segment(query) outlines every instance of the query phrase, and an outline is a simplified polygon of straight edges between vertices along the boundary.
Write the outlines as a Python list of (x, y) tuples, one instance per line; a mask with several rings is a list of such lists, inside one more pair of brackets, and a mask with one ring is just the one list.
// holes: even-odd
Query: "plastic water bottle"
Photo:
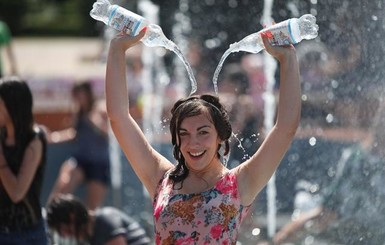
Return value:
[(90, 12), (90, 16), (95, 19), (103, 22), (107, 25), (121, 32), (122, 31), (132, 36), (136, 36), (143, 28), (147, 27), (147, 30), (144, 36), (141, 40), (147, 47), (163, 47), (175, 53), (182, 61), (187, 71), (191, 84), (191, 94), (195, 93), (197, 89), (197, 83), (191, 67), (182, 53), (179, 47), (165, 36), (160, 26), (155, 24), (150, 23), (147, 19), (137, 14), (117, 5), (111, 5), (108, 0), (98, 0), (92, 5), (94, 6)]
[(261, 51), (264, 47), (260, 34), (265, 31), (268, 34), (270, 43), (273, 45), (283, 45), (294, 44), (298, 43), (304, 39), (308, 40), (313, 39), (317, 37), (319, 28), (316, 22), (316, 17), (310, 14), (306, 14), (298, 18), (292, 18), (273, 25), (260, 31), (256, 33), (251, 34), (247, 36), (238, 42), (231, 44), (229, 49), (233, 52), (244, 51), (252, 53), (257, 53)]
[(242, 51), (253, 53), (257, 53), (264, 49), (264, 45), (261, 36), (261, 32), (266, 32), (272, 45), (283, 45), (294, 44), (298, 43), (304, 39), (308, 40), (313, 39), (318, 36), (318, 31), (319, 27), (316, 23), (316, 17), (310, 14), (306, 14), (299, 18), (292, 18), (279, 23), (275, 24), (256, 33), (253, 33), (247, 36), (238, 42), (232, 43), (222, 56), (216, 69), (214, 73), (213, 80), (214, 89), (216, 94), (218, 94), (217, 79), (218, 81), (219, 74), (227, 57), (232, 53)]
[(90, 12), (90, 16), (95, 19), (103, 22), (107, 25), (121, 32), (122, 31), (132, 36), (136, 36), (144, 27), (148, 28), (145, 35), (141, 40), (146, 46), (153, 47), (160, 46), (173, 51), (175, 48), (175, 44), (167, 38), (165, 36), (160, 26), (155, 24), (150, 23), (148, 20), (141, 16), (118, 5), (111, 5), (108, 0), (98, 0), (93, 4), (93, 8)]

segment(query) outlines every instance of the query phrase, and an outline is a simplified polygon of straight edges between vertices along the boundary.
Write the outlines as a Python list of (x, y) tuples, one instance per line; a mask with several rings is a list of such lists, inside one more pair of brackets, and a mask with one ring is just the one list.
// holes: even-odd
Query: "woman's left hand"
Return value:
[(265, 49), (267, 52), (278, 60), (280, 61), (284, 59), (288, 56), (295, 54), (295, 49), (293, 45), (292, 44), (288, 45), (280, 46), (276, 45), (274, 46), (270, 44), (268, 33), (264, 32), (262, 32), (261, 35), (262, 40), (265, 47)]

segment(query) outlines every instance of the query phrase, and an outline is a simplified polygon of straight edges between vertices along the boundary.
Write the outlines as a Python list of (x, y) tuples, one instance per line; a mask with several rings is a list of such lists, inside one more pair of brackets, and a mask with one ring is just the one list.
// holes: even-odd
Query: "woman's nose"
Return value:
[(189, 141), (189, 145), (192, 146), (200, 145), (201, 142), (200, 142), (199, 138), (195, 136), (191, 136)]

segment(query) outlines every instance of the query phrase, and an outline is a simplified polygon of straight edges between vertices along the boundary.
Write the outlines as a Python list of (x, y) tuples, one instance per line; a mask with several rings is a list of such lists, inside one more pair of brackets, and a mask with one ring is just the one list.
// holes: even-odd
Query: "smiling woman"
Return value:
[(125, 51), (136, 45), (146, 32), (142, 31), (137, 37), (131, 37), (121, 33), (111, 41), (107, 60), (106, 89), (107, 110), (113, 131), (129, 162), (152, 198), (154, 211), (155, 244), (236, 244), (240, 226), (256, 196), (266, 184), (278, 166), (293, 138), (299, 123), (300, 111), (300, 89), (298, 65), (294, 46), (276, 47), (270, 46), (267, 35), (262, 35), (266, 50), (280, 61), (280, 97), (276, 124), (267, 136), (257, 152), (249, 159), (231, 170), (223, 164), (223, 157), (229, 155), (229, 140), (232, 134), (228, 113), (217, 96), (206, 94), (192, 96), (178, 100), (171, 110), (170, 129), (172, 138), (173, 152), (176, 161), (175, 165), (155, 150), (149, 143), (138, 125), (129, 113), (125, 67)]

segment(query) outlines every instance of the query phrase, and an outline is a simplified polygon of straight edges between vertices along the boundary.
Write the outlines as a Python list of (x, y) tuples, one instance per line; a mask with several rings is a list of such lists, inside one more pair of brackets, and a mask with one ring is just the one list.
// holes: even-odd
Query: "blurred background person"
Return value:
[(228, 109), (230, 120), (232, 124), (233, 132), (230, 155), (228, 164), (230, 168), (236, 167), (243, 161), (251, 157), (258, 149), (262, 140), (259, 136), (260, 136), (262, 128), (263, 116), (258, 106), (250, 93), (250, 81), (248, 75), (241, 65), (234, 63), (232, 63), (225, 66), (223, 73), (223, 79), (218, 84), (218, 92), (220, 97)]
[[(10, 73), (9, 75), (17, 75), (17, 71), (16, 64), (15, 56), (13, 50), (11, 33), (8, 26), (5, 22), (1, 20), (1, 15), (0, 18), (0, 48), (4, 48), (7, 59), (8, 57)], [(3, 61), (1, 58), (1, 52), (0, 55), (0, 79), (5, 73), (4, 68)]]
[(248, 77), (250, 85), (249, 92), (252, 97), (254, 102), (257, 107), (257, 111), (263, 118), (264, 110), (264, 100), (263, 96), (266, 90), (266, 81), (265, 72), (264, 59), (263, 54), (260, 53), (254, 54), (247, 53), (242, 56), (241, 61), (241, 67), (246, 73)]
[[(293, 220), (282, 227), (273, 238), (273, 244), (301, 244), (307, 237), (311, 237), (325, 241), (329, 244), (347, 244), (351, 245), (360, 244), (382, 244), (385, 240), (385, 232), (382, 228), (385, 223), (385, 209), (383, 204), (385, 201), (385, 192), (382, 187), (383, 177), (385, 174), (385, 164), (384, 160), (385, 154), (385, 137), (384, 133), (385, 117), (385, 103), (381, 101), (369, 134), (370, 143), (360, 144), (357, 143), (345, 148), (342, 152), (336, 166), (335, 178), (326, 186), (321, 191), (321, 196), (319, 204), (293, 218)], [(266, 242), (260, 244), (270, 244)]]
[(62, 238), (72, 239), (81, 244), (100, 245), (143, 245), (150, 244), (150, 240), (145, 231), (138, 222), (118, 209), (111, 207), (104, 207), (93, 210), (88, 210), (82, 202), (74, 196), (70, 194), (61, 194), (53, 198), (47, 206), (47, 222), (51, 232), (56, 234), (51, 234), (53, 237), (53, 243), (57, 243)]
[(35, 124), (32, 112), (33, 104), (33, 97), (28, 85), (22, 80), (16, 77), (9, 77), (0, 80), (0, 138), (1, 142), (0, 147), (0, 244), (27, 244), (36, 245), (47, 244), (46, 234), (41, 210), (40, 197), (44, 174), (44, 170), (46, 162), (46, 140), (44, 132)]
[(60, 170), (59, 175), (48, 200), (50, 200), (59, 193), (73, 193), (82, 183), (86, 183), (86, 204), (88, 208), (93, 209), (102, 206), (110, 184), (110, 163), (109, 152), (108, 129), (108, 124), (106, 116), (104, 103), (96, 103), (96, 101), (91, 82), (87, 81), (83, 81), (75, 84), (72, 90), (72, 97), (76, 107), (76, 112), (73, 124), (73, 127), (59, 131), (51, 132), (50, 137), (50, 143), (59, 143), (65, 141), (72, 141), (74, 151), (71, 158), (64, 162)]

